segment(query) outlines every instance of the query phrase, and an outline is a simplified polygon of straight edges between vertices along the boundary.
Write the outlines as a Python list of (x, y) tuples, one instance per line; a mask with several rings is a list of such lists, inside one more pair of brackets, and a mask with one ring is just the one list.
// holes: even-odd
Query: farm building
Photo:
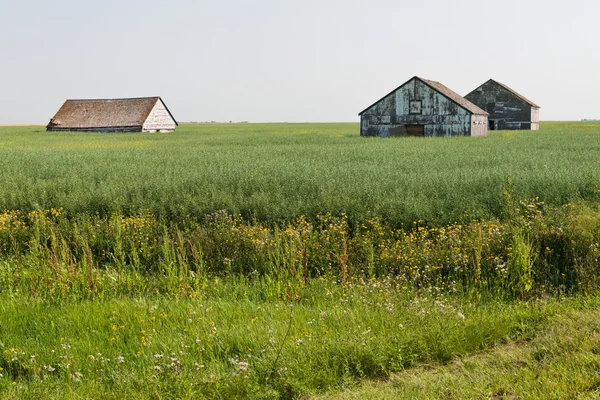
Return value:
[(488, 128), (491, 130), (539, 130), (539, 111), (540, 107), (517, 92), (507, 86), (491, 79), (464, 97), (489, 113), (488, 122)]
[(439, 82), (414, 77), (400, 86), (360, 113), (361, 121), (361, 136), (379, 136), (383, 137), (404, 136), (487, 136), (487, 121), (488, 113), (481, 109)]
[(105, 132), (173, 132), (178, 124), (160, 97), (147, 97), (144, 98), (102, 99), (90, 100), (67, 100), (47, 125), (47, 131), (82, 131)]

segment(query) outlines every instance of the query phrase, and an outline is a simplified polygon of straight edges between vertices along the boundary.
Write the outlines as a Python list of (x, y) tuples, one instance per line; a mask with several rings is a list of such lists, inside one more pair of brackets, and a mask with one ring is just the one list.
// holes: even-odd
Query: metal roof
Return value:
[(78, 100), (70, 99), (66, 101), (47, 126), (51, 127), (64, 129), (73, 128), (81, 129), (90, 128), (102, 128), (133, 127), (142, 126), (154, 107), (160, 100), (175, 123), (178, 124), (160, 97), (145, 97), (143, 98), (101, 99), (85, 100)]
[(480, 108), (444, 85), (436, 81), (429, 80), (415, 76), (392, 91), (359, 113), (361, 115), (387, 97), (410, 82), (414, 79), (418, 80), (429, 86), (436, 91), (462, 107), (471, 113), (477, 115), (489, 115), (486, 111)]

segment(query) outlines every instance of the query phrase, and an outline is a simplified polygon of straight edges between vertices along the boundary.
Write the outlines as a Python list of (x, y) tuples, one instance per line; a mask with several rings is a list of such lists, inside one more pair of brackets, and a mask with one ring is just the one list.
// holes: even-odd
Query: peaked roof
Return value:
[(484, 83), (468, 94), (467, 95), (467, 96), (474, 92), (480, 88), (487, 83), (490, 82), (494, 83), (503, 88), (509, 92), (513, 94), (525, 102), (533, 107), (537, 108), (541, 108), (540, 107), (511, 88), (493, 79), (490, 79)]
[(60, 128), (96, 128), (119, 127), (131, 127), (142, 126), (156, 104), (160, 101), (176, 124), (178, 124), (160, 97), (145, 97), (143, 98), (103, 99), (85, 100), (66, 100), (54, 117), (50, 121), (49, 126)]
[(413, 77), (387, 94), (358, 114), (361, 115), (387, 97), (410, 82), (415, 79), (422, 82), (436, 91), (462, 107), (473, 114), (480, 115), (489, 115), (486, 111), (480, 108), (444, 85), (436, 81), (432, 81), (416, 76)]

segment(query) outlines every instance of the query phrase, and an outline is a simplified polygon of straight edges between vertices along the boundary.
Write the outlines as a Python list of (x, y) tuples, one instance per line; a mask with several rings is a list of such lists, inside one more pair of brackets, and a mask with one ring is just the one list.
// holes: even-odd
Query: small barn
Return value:
[(489, 113), (488, 124), (489, 130), (539, 130), (539, 113), (540, 107), (517, 92), (509, 87), (492, 79), (486, 82), (465, 96), (465, 98), (475, 104)]
[(487, 121), (488, 113), (467, 100), (441, 83), (421, 78), (415, 76), (361, 112), (361, 136), (378, 136), (383, 137), (406, 136), (487, 136)]
[(146, 97), (142, 98), (101, 99), (89, 100), (66, 100), (47, 126), (47, 131), (75, 131), (98, 132), (173, 132), (178, 124), (166, 105), (160, 97)]

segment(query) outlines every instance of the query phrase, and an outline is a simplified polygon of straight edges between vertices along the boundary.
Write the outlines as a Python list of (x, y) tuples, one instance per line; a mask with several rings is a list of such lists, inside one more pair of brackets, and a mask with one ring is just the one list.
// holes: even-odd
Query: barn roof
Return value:
[(478, 115), (489, 115), (486, 111), (480, 108), (444, 85), (436, 81), (429, 80), (415, 76), (396, 88), (358, 114), (361, 115), (372, 107), (410, 82), (415, 79), (419, 80), (447, 98), (456, 103), (471, 113)]
[(540, 106), (539, 106), (523, 96), (522, 95), (506, 85), (494, 80), (495, 79), (489, 79), (489, 80), (468, 94), (467, 95), (467, 96), (472, 93), (474, 92), (486, 83), (490, 82), (494, 83), (503, 88), (509, 92), (513, 94), (531, 106), (536, 108), (540, 108)]
[(164, 105), (172, 119), (177, 123), (173, 116), (168, 109), (160, 97), (146, 97), (142, 98), (101, 99), (87, 100), (66, 100), (54, 117), (50, 121), (49, 126), (60, 128), (75, 128), (79, 129), (92, 128), (102, 128), (133, 127), (142, 126), (156, 104), (159, 100)]

